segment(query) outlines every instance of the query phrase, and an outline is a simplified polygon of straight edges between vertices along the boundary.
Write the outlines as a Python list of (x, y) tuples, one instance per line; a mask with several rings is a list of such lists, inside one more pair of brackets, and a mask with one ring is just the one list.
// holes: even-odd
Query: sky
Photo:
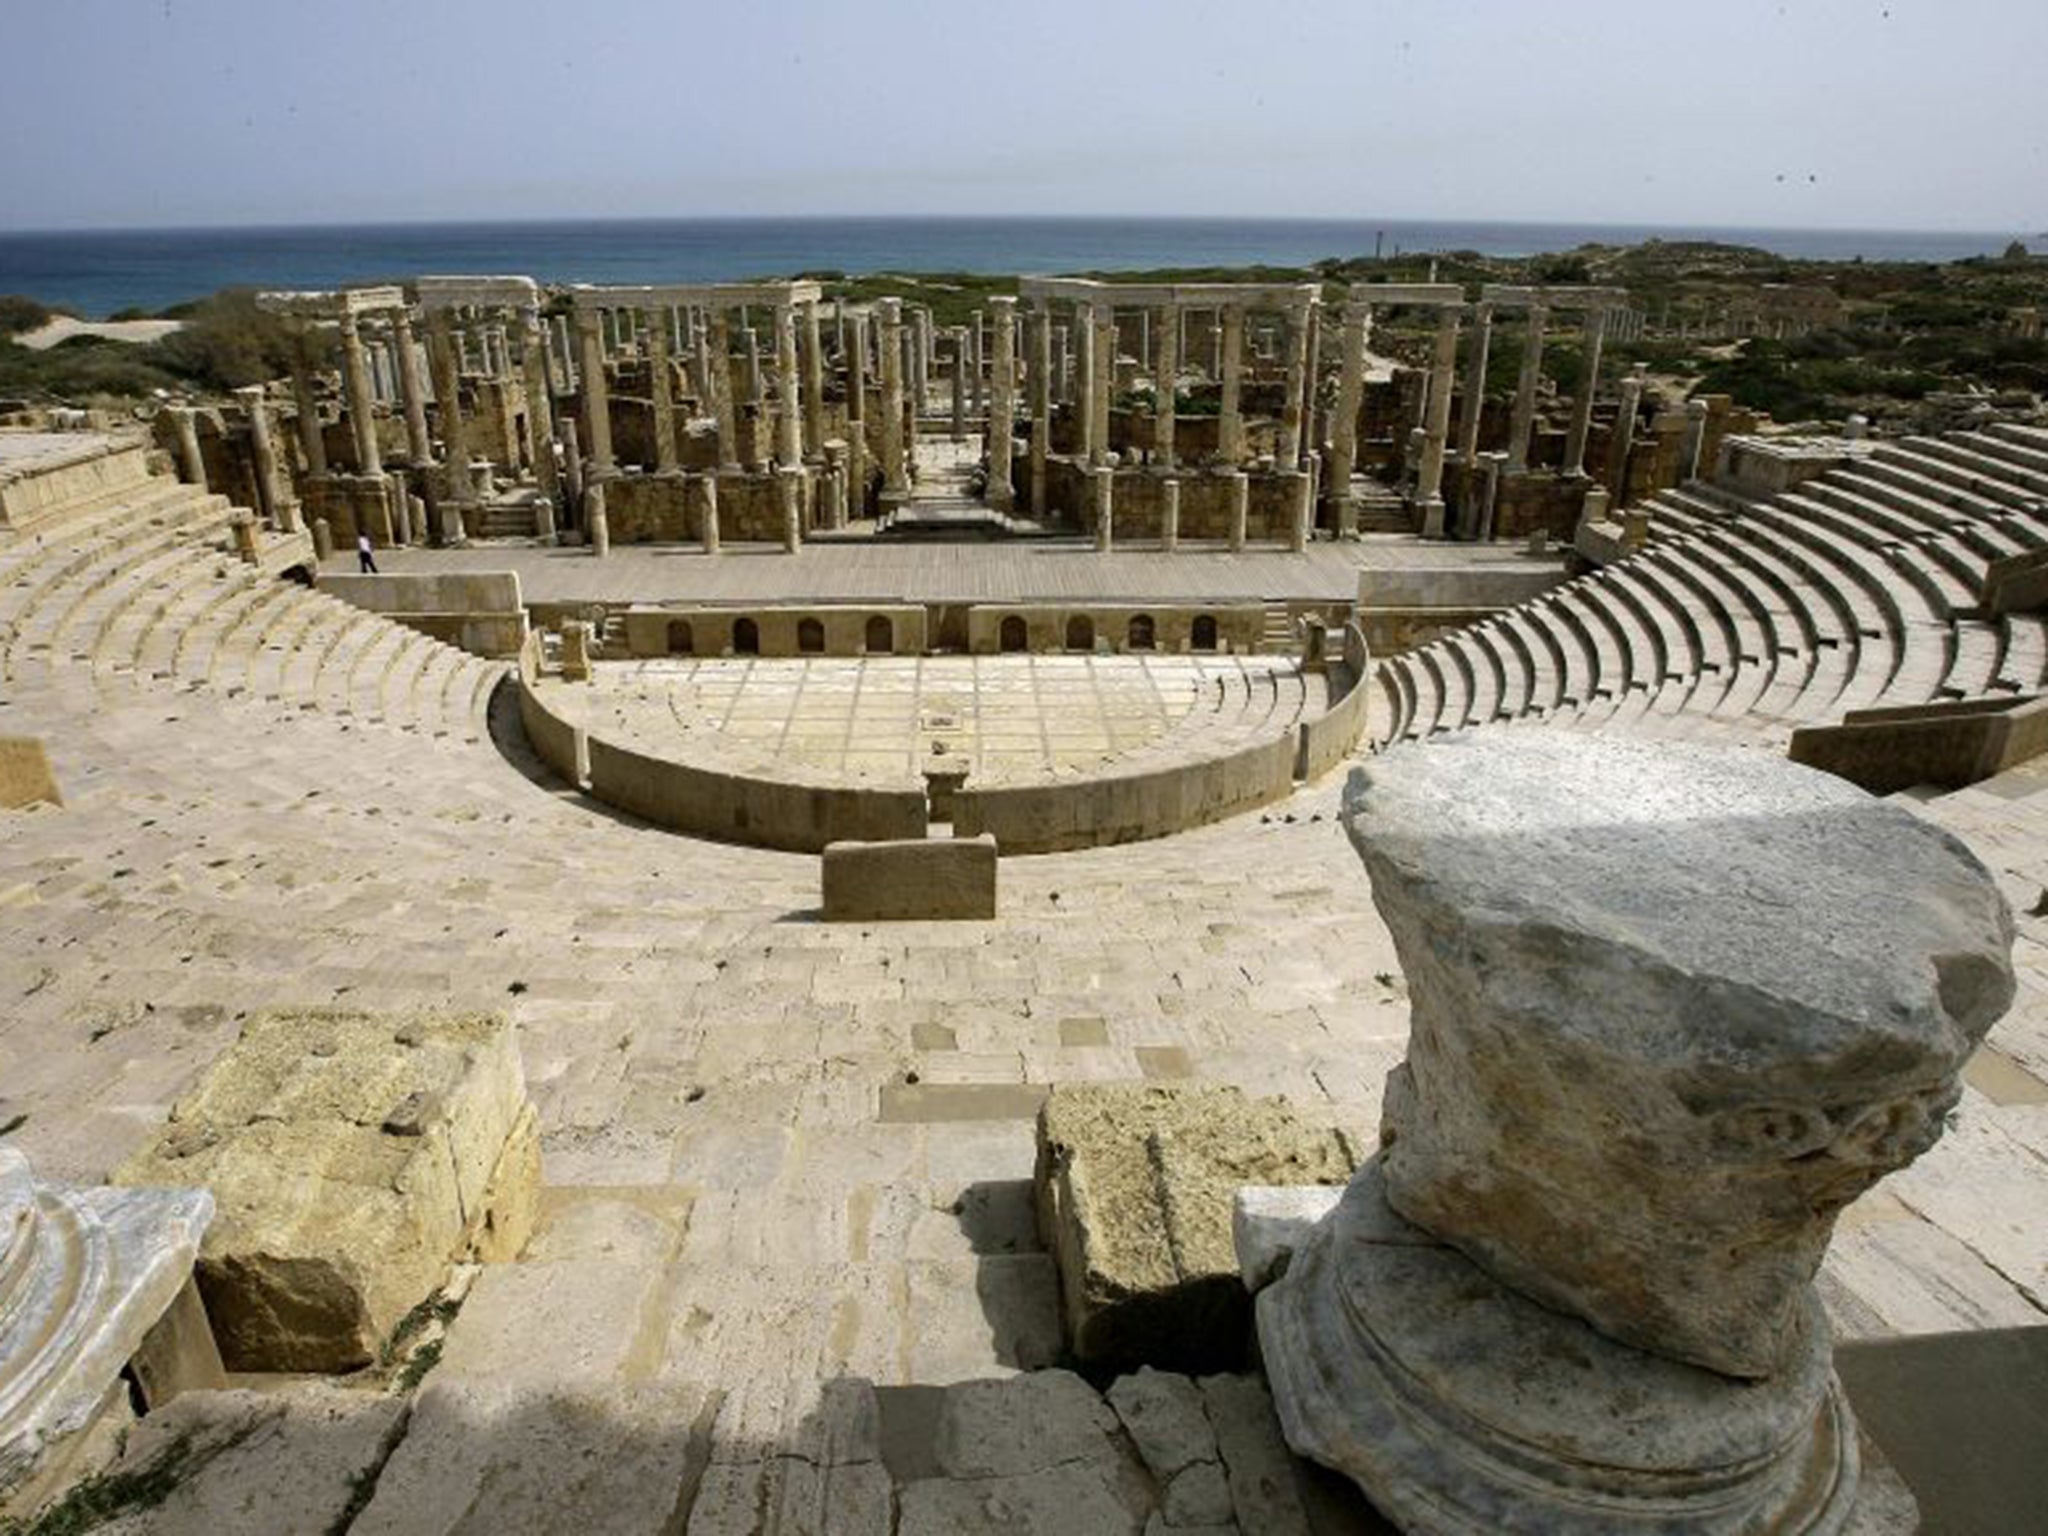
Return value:
[(0, 0), (0, 231), (69, 228), (712, 215), (963, 214), (1197, 215), (2048, 231), (2048, 0), (1631, 0), (1234, 0), (336, 0)]

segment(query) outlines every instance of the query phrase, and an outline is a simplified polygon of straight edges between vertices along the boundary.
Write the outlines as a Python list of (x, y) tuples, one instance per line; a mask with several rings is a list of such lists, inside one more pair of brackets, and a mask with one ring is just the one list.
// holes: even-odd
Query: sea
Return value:
[(2014, 233), (1304, 219), (1037, 217), (766, 217), (400, 224), (0, 233), (0, 294), (22, 294), (92, 319), (131, 309), (153, 311), (233, 286), (315, 289), (430, 274), (518, 273), (546, 281), (609, 284), (730, 281), (821, 272), (1108, 272), (1172, 267), (1301, 266), (1323, 259), (1460, 250), (1510, 258), (1587, 244), (1702, 239), (1760, 247), (1794, 258), (1943, 261), (2002, 251)]

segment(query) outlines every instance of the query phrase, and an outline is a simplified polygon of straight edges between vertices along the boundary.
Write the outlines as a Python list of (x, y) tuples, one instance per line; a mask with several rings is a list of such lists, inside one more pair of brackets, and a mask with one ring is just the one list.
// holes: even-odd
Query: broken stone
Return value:
[(1332, 1186), (1250, 1186), (1237, 1191), (1233, 1211), (1233, 1238), (1243, 1284), (1254, 1293), (1283, 1275), (1293, 1255), (1314, 1228), (1338, 1203), (1342, 1190)]

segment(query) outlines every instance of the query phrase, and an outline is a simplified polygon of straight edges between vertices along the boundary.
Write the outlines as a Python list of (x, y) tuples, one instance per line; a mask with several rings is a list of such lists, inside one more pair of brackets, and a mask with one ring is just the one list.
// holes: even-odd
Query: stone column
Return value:
[(968, 357), (972, 412), (978, 419), (986, 416), (987, 401), (984, 363), (986, 356), (983, 337), (984, 316), (982, 311), (973, 311), (968, 329)]
[(1566, 475), (1579, 476), (1585, 473), (1584, 462), (1607, 320), (1606, 309), (1597, 306), (1586, 311), (1583, 318), (1584, 352), (1581, 383), (1575, 402), (1568, 438), (1564, 471)]
[(766, 393), (761, 363), (761, 354), (758, 335), (751, 325), (741, 324), (740, 337), (746, 370), (747, 401), (759, 411), (765, 407)]
[(803, 373), (805, 456), (812, 461), (822, 461), (826, 434), (825, 411), (824, 356), (818, 302), (806, 299), (799, 307), (801, 313)]
[(1337, 506), (1339, 535), (1348, 536), (1357, 533), (1357, 502), (1351, 489), (1356, 460), (1357, 422), (1362, 400), (1366, 352), (1372, 320), (1370, 301), (1359, 294), (1364, 285), (1355, 285), (1343, 312), (1342, 351), (1338, 392), (1331, 432), (1331, 455), (1328, 469), (1330, 496)]
[(536, 486), (552, 505), (559, 498), (559, 473), (555, 455), (556, 432), (547, 354), (547, 335), (537, 308), (521, 311), (523, 380)]
[(1425, 425), (1426, 435), (1419, 473), (1417, 492), (1423, 515), (1423, 531), (1426, 538), (1443, 536), (1444, 505), (1441, 493), (1442, 474), (1447, 450), (1460, 314), (1459, 305), (1446, 305), (1439, 308)]
[(901, 500), (908, 492), (904, 460), (905, 446), (903, 428), (905, 401), (904, 378), (904, 329), (899, 300), (889, 298), (879, 301), (882, 410), (883, 497)]
[(1177, 550), (1179, 538), (1181, 483), (1178, 477), (1170, 476), (1161, 482), (1162, 528), (1162, 550), (1170, 553)]
[(193, 407), (185, 405), (174, 405), (169, 408), (176, 434), (180, 478), (184, 483), (206, 489), (207, 484), (204, 459), (196, 429), (196, 413)]
[(1628, 377), (1620, 383), (1620, 406), (1615, 425), (1608, 466), (1608, 482), (1617, 507), (1626, 506), (1630, 498), (1628, 467), (1641, 397), (1645, 384), (1646, 365), (1638, 364)]
[(1249, 491), (1250, 484), (1249, 477), (1241, 468), (1232, 468), (1223, 475), (1227, 483), (1228, 517), (1228, 548), (1234, 552), (1241, 551), (1246, 547), (1248, 532)]
[(968, 334), (964, 327), (956, 327), (951, 332), (952, 352), (952, 366), (949, 372), (950, 398), (950, 440), (956, 444), (964, 442), (967, 400)]
[(721, 545), (718, 475), (714, 472), (707, 472), (695, 478), (701, 493), (701, 523), (700, 532), (704, 553), (714, 555), (720, 553)]
[(1308, 325), (1305, 306), (1288, 312), (1286, 319), (1285, 351), (1286, 355), (1286, 385), (1276, 461), (1278, 468), (1284, 471), (1298, 466), (1303, 450), (1303, 436), (1306, 410)]
[(607, 508), (608, 483), (616, 476), (603, 351), (601, 309), (578, 306), (576, 316), (583, 379), (581, 397), (589, 458), (585, 478), (585, 514), (587, 535), (593, 556), (604, 557), (610, 548)]
[[(913, 311), (914, 346), (911, 359), (910, 386), (913, 420), (922, 415), (929, 402), (929, 371), (935, 359), (935, 345), (932, 314), (928, 308), (921, 307)], [(915, 438), (915, 427), (910, 435)]]
[(1110, 552), (1114, 546), (1113, 509), (1115, 471), (1106, 465), (1091, 471), (1095, 545), (1098, 552)]
[(867, 317), (860, 312), (843, 318), (850, 328), (849, 346), (845, 354), (846, 404), (848, 451), (847, 474), (847, 496), (849, 517), (864, 516), (869, 450), (866, 435), (866, 359), (868, 348)]
[(367, 358), (357, 318), (351, 310), (343, 309), (339, 321), (344, 357), (344, 378), (357, 473), (368, 478), (381, 477), (383, 471), (377, 440), (372, 392)]
[(990, 505), (1003, 512), (1009, 512), (1014, 504), (1012, 457), (1016, 410), (1015, 321), (1016, 300), (1006, 295), (992, 298), (992, 374), (986, 432), (988, 448)]
[(1220, 335), (1221, 361), (1219, 432), (1219, 455), (1226, 463), (1237, 464), (1244, 457), (1244, 437), (1241, 402), (1245, 312), (1239, 305), (1229, 305), (1224, 308)]
[(650, 311), (646, 327), (656, 474), (672, 477), (679, 472), (671, 362), (671, 339), (666, 315)]
[(318, 406), (314, 393), (310, 338), (304, 324), (294, 327), (291, 374), (297, 418), (297, 430), (307, 475), (315, 478), (324, 476), (329, 472)]
[(803, 461), (803, 404), (797, 347), (794, 308), (787, 304), (778, 304), (773, 311), (779, 405), (777, 463), (780, 468), (800, 468)]
[(409, 310), (401, 308), (392, 312), (397, 381), (406, 424), (409, 467), (423, 476), (432, 463), (431, 439), (425, 410), (425, 391), (420, 374), (418, 351)]
[(1460, 425), (1460, 458), (1467, 466), (1476, 463), (1483, 413), (1493, 314), (1491, 303), (1481, 302), (1473, 308), (1474, 326), (1467, 367), (1464, 407)]
[(438, 310), (429, 313), (426, 319), (428, 354), (436, 398), (437, 422), (443, 443), (445, 504), (440, 517), (430, 518), (429, 541), (437, 547), (462, 540), (462, 529), (457, 508), (473, 499), (466, 431), (460, 403), (459, 363), (449, 314)]
[(1491, 542), (1495, 538), (1500, 486), (1507, 464), (1507, 454), (1496, 451), (1480, 455), (1483, 468), (1483, 491), (1477, 537), (1482, 542)]
[(1113, 306), (1101, 303), (1093, 309), (1097, 331), (1094, 342), (1094, 375), (1092, 401), (1095, 423), (1092, 438), (1096, 465), (1104, 464), (1110, 449), (1110, 422), (1115, 373), (1114, 368), (1118, 345)]
[(252, 461), (259, 505), (257, 510), (283, 531), (291, 532), (280, 513), (281, 501), (277, 484), (277, 462), (271, 435), (264, 389), (259, 384), (235, 389), (233, 393), (241, 405), (249, 425)]
[(1077, 307), (1074, 339), (1076, 352), (1073, 385), (1073, 408), (1079, 430), (1077, 437), (1077, 460), (1092, 466), (1098, 461), (1100, 449), (1095, 437), (1096, 415), (1094, 406), (1096, 383), (1094, 360), (1097, 331), (1093, 305)]
[(710, 318), (710, 387), (714, 397), (718, 439), (718, 465), (721, 473), (737, 473), (740, 469), (737, 412), (730, 352), (731, 341), (729, 313), (724, 305), (712, 307)]
[(1290, 518), (1289, 549), (1294, 552), (1304, 552), (1309, 541), (1314, 515), (1313, 476), (1309, 471), (1296, 469), (1284, 472), (1283, 479), (1289, 494)]
[(1049, 441), (1054, 384), (1051, 311), (1047, 302), (1041, 299), (1035, 302), (1027, 317), (1026, 340), (1028, 411), (1031, 419), (1029, 507), (1033, 518), (1043, 518), (1046, 512)]
[(1511, 423), (1508, 467), (1511, 472), (1524, 472), (1528, 467), (1547, 316), (1547, 308), (1539, 304), (1528, 306), (1525, 341)]
[(1156, 353), (1154, 421), (1154, 451), (1156, 465), (1170, 471), (1175, 467), (1176, 409), (1177, 382), (1179, 370), (1179, 329), (1176, 306), (1161, 306), (1158, 322), (1152, 327)]
[(1686, 402), (1686, 428), (1682, 446), (1680, 477), (1682, 482), (1697, 479), (1701, 475), (1704, 444), (1709, 415), (1709, 406), (1704, 399), (1691, 399)]
[(781, 511), (782, 543), (786, 553), (796, 554), (802, 541), (802, 509), (805, 475), (801, 465), (782, 465), (775, 472)]

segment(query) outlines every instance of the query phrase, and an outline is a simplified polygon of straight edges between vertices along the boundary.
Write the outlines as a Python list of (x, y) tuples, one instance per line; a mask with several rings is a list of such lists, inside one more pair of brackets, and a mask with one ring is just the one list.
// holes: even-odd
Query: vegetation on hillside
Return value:
[(11, 338), (44, 322), (52, 312), (28, 299), (0, 298), (0, 395), (78, 404), (93, 399), (142, 397), (159, 390), (217, 393), (280, 376), (290, 365), (290, 341), (281, 319), (256, 308), (253, 290), (231, 289), (165, 314), (185, 321), (182, 329), (151, 343), (134, 343), (77, 335), (41, 352), (27, 348)]

